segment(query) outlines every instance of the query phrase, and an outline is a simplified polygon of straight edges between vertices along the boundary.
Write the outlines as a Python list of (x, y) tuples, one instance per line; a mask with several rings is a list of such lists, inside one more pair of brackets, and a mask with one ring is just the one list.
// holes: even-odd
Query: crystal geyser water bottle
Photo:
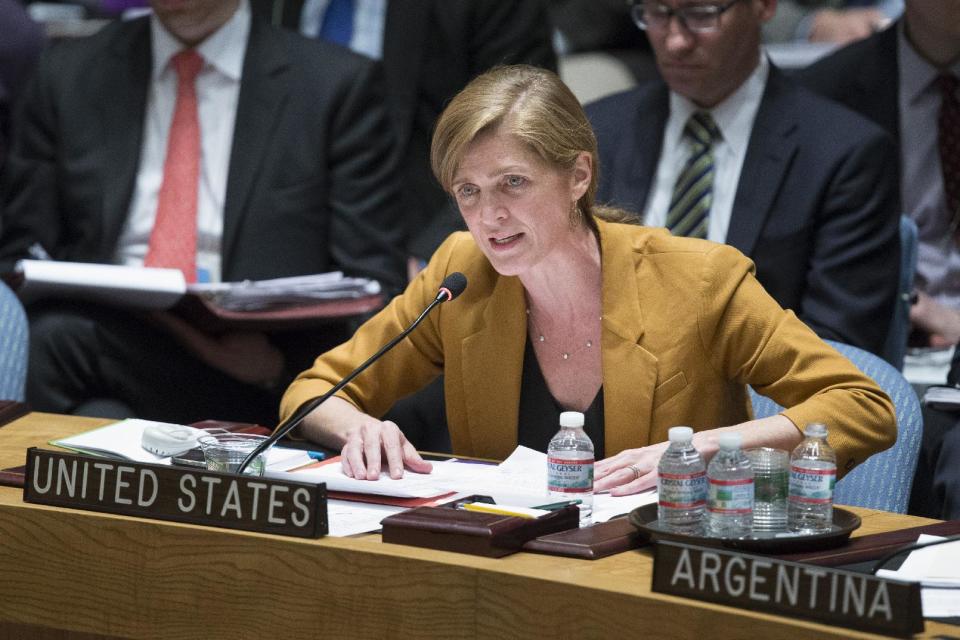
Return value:
[(752, 468), (749, 460), (741, 449), (742, 437), (737, 433), (723, 433), (719, 439), (719, 450), (714, 456), (707, 469), (708, 486), (707, 517), (707, 534), (716, 537), (737, 538), (751, 535), (754, 497), (754, 477)]
[(834, 451), (827, 442), (827, 427), (819, 423), (810, 423), (804, 430), (805, 438), (793, 451), (790, 462), (789, 496), (788, 501), (788, 527), (791, 531), (803, 533), (817, 533), (830, 531), (832, 523), (833, 492), (836, 480), (836, 457)]
[(661, 527), (668, 531), (690, 535), (703, 535), (707, 490), (705, 465), (701, 456), (692, 443), (693, 429), (685, 426), (671, 427), (668, 433), (669, 446), (661, 457), (658, 466), (658, 522)]
[(562, 412), (560, 416), (560, 430), (549, 442), (547, 454), (547, 476), (548, 492), (551, 497), (561, 500), (580, 499), (580, 525), (590, 524), (592, 512), (594, 468), (594, 445), (583, 429), (584, 415), (579, 412)]

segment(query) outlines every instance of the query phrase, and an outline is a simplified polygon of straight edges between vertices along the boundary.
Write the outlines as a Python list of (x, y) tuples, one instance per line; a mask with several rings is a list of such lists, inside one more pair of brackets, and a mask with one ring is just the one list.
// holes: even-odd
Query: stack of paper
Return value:
[[(921, 596), (924, 616), (932, 618), (945, 617), (960, 617), (960, 540), (912, 551), (897, 571), (881, 570), (876, 573), (880, 577), (922, 582)], [(940, 537), (923, 534), (918, 539), (918, 543), (928, 543), (944, 539)]]
[(378, 282), (364, 278), (345, 277), (342, 272), (330, 272), (330, 273), (234, 283), (190, 284), (187, 290), (205, 298), (222, 308), (237, 311), (250, 311), (314, 303), (319, 301), (353, 299), (380, 293), (380, 286)]
[(256, 281), (187, 284), (180, 270), (46, 260), (20, 260), (15, 271), (23, 277), (17, 292), (25, 303), (47, 297), (87, 300), (129, 308), (164, 310), (172, 308), (187, 294), (194, 294), (218, 307), (233, 311), (250, 311), (290, 307), (334, 300), (350, 300), (380, 294), (380, 283), (369, 279), (345, 277), (342, 272), (335, 272)]
[(960, 409), (960, 389), (948, 386), (934, 386), (928, 388), (924, 394), (923, 400), (924, 404), (933, 408), (946, 411), (954, 411)]

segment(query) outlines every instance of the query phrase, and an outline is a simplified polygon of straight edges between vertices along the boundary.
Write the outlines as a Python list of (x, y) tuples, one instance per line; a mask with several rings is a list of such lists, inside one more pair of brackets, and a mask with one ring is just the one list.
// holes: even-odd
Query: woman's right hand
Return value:
[(375, 480), (379, 479), (382, 468), (386, 467), (391, 478), (397, 479), (403, 476), (404, 468), (419, 473), (429, 473), (432, 469), (431, 463), (422, 459), (419, 454), (397, 425), (391, 421), (382, 421), (361, 413), (362, 418), (344, 434), (346, 439), (341, 451), (341, 463), (344, 474), (357, 479)]

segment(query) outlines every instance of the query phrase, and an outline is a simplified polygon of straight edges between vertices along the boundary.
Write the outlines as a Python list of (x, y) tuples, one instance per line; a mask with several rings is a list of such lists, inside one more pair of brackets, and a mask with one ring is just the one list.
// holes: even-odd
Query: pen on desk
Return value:
[(561, 509), (571, 505), (578, 505), (582, 503), (582, 499), (573, 499), (564, 501), (547, 504), (543, 505), (532, 507), (536, 509), (552, 511)]
[(505, 507), (484, 503), (464, 503), (459, 508), (467, 511), (484, 513), (530, 519), (535, 519), (536, 516), (531, 514)]
[(317, 461), (321, 461), (326, 458), (326, 454), (321, 451), (307, 451), (307, 455), (313, 460)]

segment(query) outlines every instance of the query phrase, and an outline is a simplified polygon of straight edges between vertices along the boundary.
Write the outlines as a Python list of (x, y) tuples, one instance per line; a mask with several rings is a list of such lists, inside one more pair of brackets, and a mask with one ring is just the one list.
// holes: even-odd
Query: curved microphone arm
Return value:
[(274, 433), (259, 445), (245, 458), (236, 471), (239, 476), (255, 458), (295, 428), (314, 410), (335, 394), (412, 332), (437, 305), (456, 298), (466, 286), (466, 278), (460, 272), (448, 275), (443, 282), (436, 297), (409, 326), (324, 394), (305, 403), (275, 429)]

